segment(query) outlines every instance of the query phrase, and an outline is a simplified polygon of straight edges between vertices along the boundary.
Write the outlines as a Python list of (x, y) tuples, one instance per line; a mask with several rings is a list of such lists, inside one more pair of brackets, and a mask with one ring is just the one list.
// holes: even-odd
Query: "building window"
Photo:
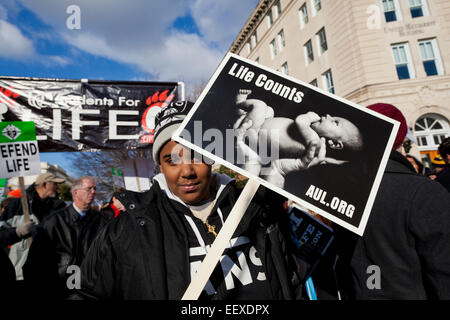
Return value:
[(334, 94), (335, 92), (333, 79), (331, 70), (329, 70), (323, 74), (322, 77), (324, 86), (328, 92), (332, 93)]
[(314, 16), (320, 11), (322, 7), (321, 5), (321, 1), (319, 0), (311, 0), (312, 11), (312, 15)]
[(400, 13), (398, 9), (399, 8), (398, 4), (396, 0), (382, 0), (384, 13), (386, 22), (390, 22), (400, 20)]
[(274, 59), (277, 54), (277, 50), (275, 42), (275, 39), (274, 39), (270, 42), (270, 46), (271, 58)]
[(247, 54), (250, 54), (251, 52), (251, 46), (250, 41), (251, 40), (247, 41), (246, 46), (247, 50)]
[(288, 69), (288, 63), (286, 62), (281, 66), (281, 70), (283, 74), (287, 75), (289, 74)]
[(308, 65), (312, 62), (314, 61), (314, 56), (312, 44), (311, 40), (309, 40), (304, 46), (304, 50), (306, 65)]
[(397, 73), (399, 80), (407, 79), (411, 79), (415, 78), (414, 70), (412, 66), (412, 61), (410, 53), (408, 43), (401, 43), (403, 44), (392, 45), (392, 50), (394, 62), (396, 67)]
[(411, 13), (412, 18), (415, 18), (429, 15), (428, 8), (426, 2), (426, 0), (409, 0), (409, 5)]
[(277, 37), (278, 47), (280, 52), (282, 51), (286, 44), (285, 43), (284, 31), (282, 30), (278, 33)]
[(255, 60), (255, 62), (259, 63), (260, 62), (260, 58), (258, 56)]
[(275, 14), (274, 19), (276, 20), (281, 14), (281, 5), (279, 0), (278, 0), (274, 6), (273, 7), (274, 12), (275, 10)]
[(272, 26), (273, 22), (273, 18), (272, 9), (270, 9), (267, 15), (267, 19), (268, 27), (269, 28)]
[(426, 76), (443, 75), (443, 68), (442, 61), (440, 57), (439, 50), (437, 44), (436, 39), (430, 39), (428, 40), (419, 41), (419, 45), (421, 56), (426, 74), (428, 75)]
[(307, 9), (307, 6), (306, 1), (302, 6), (299, 11), (300, 21), (300, 25), (302, 30), (309, 21)]
[(450, 135), (450, 127), (448, 122), (442, 117), (436, 114), (427, 114), (418, 119), (416, 123), (414, 129), (419, 148), (423, 150), (429, 148), (437, 148), (444, 139)]
[(316, 87), (318, 87), (318, 84), (317, 79), (315, 79), (313, 80), (308, 84), (315, 86)]
[(251, 49), (253, 50), (256, 46), (258, 41), (257, 36), (256, 30), (251, 37)]
[(326, 51), (327, 51), (327, 41), (326, 37), (325, 30), (323, 27), (317, 34), (317, 40), (319, 49), (319, 53), (322, 54)]

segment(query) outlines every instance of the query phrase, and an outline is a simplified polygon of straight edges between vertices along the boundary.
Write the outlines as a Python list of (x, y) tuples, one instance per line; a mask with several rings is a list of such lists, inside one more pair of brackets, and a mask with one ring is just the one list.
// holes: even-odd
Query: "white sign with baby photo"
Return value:
[(204, 156), (203, 161), (214, 161), (252, 179), (353, 232), (362, 236), (398, 129), (398, 122), (318, 88), (236, 55), (228, 53), (210, 80), (189, 114), (173, 137), (177, 141)]

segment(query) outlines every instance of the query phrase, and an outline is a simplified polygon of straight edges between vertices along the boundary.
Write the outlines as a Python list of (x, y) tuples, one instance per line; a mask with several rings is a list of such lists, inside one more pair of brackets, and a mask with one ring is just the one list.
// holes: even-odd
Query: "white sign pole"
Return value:
[(210, 277), (214, 269), (221, 257), (224, 250), (229, 244), (231, 238), (235, 230), (239, 224), (252, 199), (261, 184), (254, 179), (249, 179), (238, 199), (221, 229), (218, 235), (198, 269), (185, 293), (182, 298), (182, 300), (197, 300)]

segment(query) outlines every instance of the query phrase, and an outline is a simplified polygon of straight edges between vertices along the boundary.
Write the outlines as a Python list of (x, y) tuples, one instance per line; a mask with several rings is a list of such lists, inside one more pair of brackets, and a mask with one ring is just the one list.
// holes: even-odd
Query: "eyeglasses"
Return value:
[(90, 187), (84, 188), (80, 188), (77, 190), (82, 190), (90, 192), (90, 191), (95, 190), (96, 192), (97, 188), (96, 186), (92, 186)]

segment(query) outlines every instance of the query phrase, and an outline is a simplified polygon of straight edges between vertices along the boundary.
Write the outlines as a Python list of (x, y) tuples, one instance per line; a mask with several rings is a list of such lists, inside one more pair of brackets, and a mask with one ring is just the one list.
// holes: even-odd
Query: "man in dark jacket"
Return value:
[(55, 177), (52, 173), (44, 173), (37, 178), (33, 185), (29, 186), (26, 191), (31, 222), (24, 222), (21, 199), (17, 198), (11, 201), (5, 209), (0, 218), (0, 248), (12, 245), (9, 251), (9, 256), (15, 268), (17, 281), (23, 281), (23, 276), (22, 267), (26, 260), (28, 252), (28, 247), (27, 238), (31, 236), (34, 226), (44, 219), (50, 212), (61, 209), (66, 205), (63, 201), (56, 198), (57, 185), (64, 182), (64, 179)]
[(346, 298), (355, 299), (406, 299), (410, 300), (425, 299), (450, 299), (450, 198), (448, 192), (438, 183), (416, 173), (409, 161), (395, 149), (400, 148), (407, 131), (405, 118), (397, 108), (388, 104), (376, 104), (368, 107), (373, 110), (399, 121), (401, 125), (371, 212), (363, 237), (352, 236), (342, 230), (337, 230), (337, 239), (341, 261), (340, 270), (341, 287)]
[[(200, 160), (194, 161), (187, 155), (191, 151), (171, 140), (171, 136), (193, 104), (177, 102), (172, 104), (157, 118), (152, 157), (157, 160), (161, 174), (155, 176), (151, 190), (141, 194), (124, 192), (118, 194), (119, 201), (126, 206), (127, 213), (113, 220), (100, 234), (89, 251), (82, 265), (82, 288), (79, 292), (80, 296), (102, 299), (181, 299), (193, 276), (228, 216), (236, 201), (239, 193), (233, 181), (226, 176), (211, 172), (211, 166)], [(308, 263), (300, 263), (299, 256), (290, 255), (289, 244), (285, 242), (278, 221), (283, 215), (271, 212), (255, 202), (251, 203), (222, 257), (201, 294), (200, 299), (293, 299), (301, 297), (301, 278), (307, 270)], [(263, 199), (258, 203), (265, 204)]]
[[(106, 222), (101, 214), (90, 208), (96, 193), (96, 183), (93, 177), (81, 177), (74, 182), (72, 189), (73, 203), (65, 208), (55, 212), (45, 218), (37, 228), (24, 269), (24, 277), (37, 298), (42, 299), (52, 298), (63, 299), (71, 293), (70, 289), (76, 288), (79, 275), (79, 267), (92, 242)], [(73, 275), (73, 281), (68, 281), (68, 278)]]

